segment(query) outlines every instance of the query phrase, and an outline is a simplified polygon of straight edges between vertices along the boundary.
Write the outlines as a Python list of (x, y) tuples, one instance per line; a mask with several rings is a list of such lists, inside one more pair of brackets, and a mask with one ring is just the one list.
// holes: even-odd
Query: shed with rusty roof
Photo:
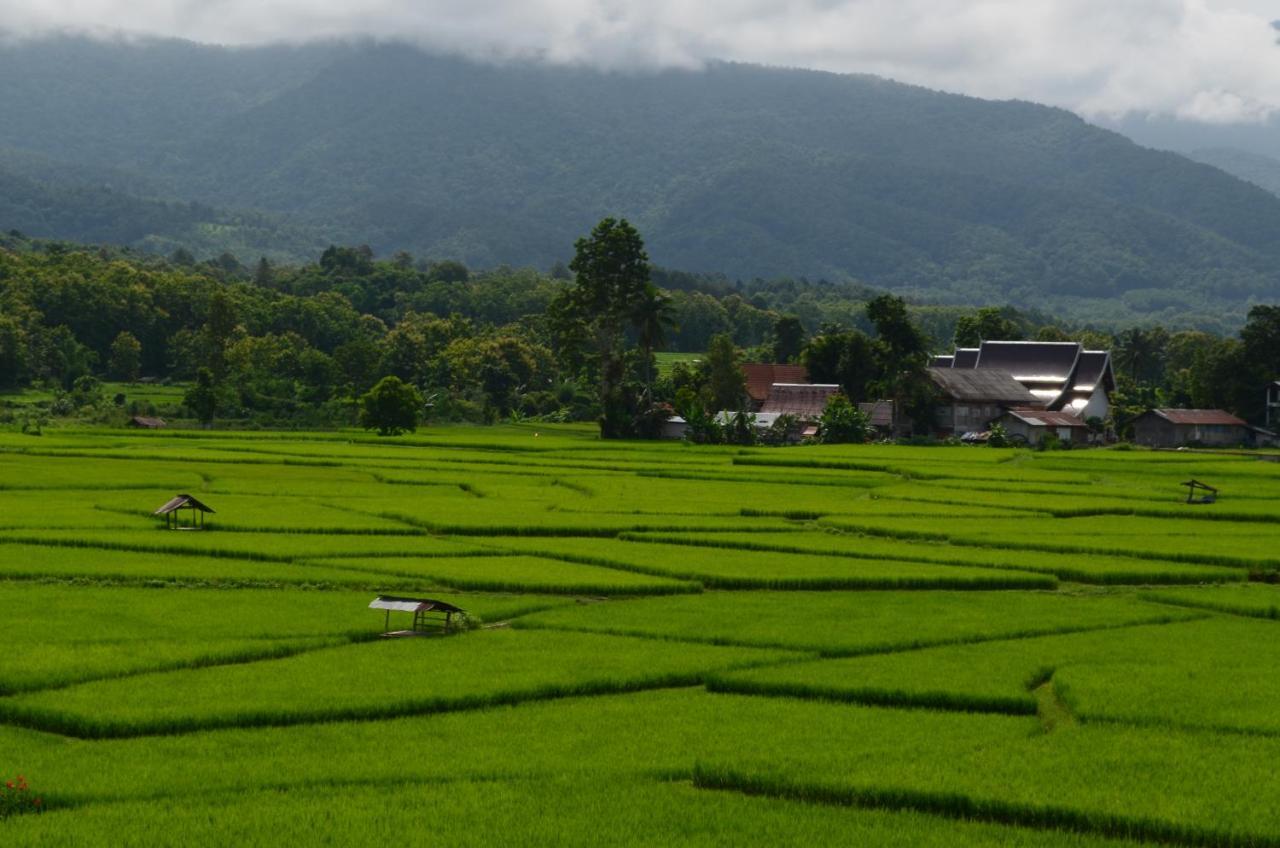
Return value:
[(840, 391), (839, 384), (779, 383), (775, 383), (770, 389), (769, 396), (760, 411), (762, 414), (791, 415), (803, 422), (815, 421), (822, 416), (829, 399)]
[(1214, 447), (1243, 445), (1251, 443), (1253, 432), (1246, 422), (1229, 412), (1219, 409), (1189, 409), (1159, 408), (1152, 409), (1136, 418), (1133, 423), (1134, 441), (1138, 444), (1156, 447), (1176, 447), (1196, 445)]
[(807, 368), (801, 365), (770, 363), (744, 363), (742, 369), (745, 377), (747, 393), (754, 411), (761, 411), (771, 394), (772, 387), (777, 384), (806, 384), (809, 380)]

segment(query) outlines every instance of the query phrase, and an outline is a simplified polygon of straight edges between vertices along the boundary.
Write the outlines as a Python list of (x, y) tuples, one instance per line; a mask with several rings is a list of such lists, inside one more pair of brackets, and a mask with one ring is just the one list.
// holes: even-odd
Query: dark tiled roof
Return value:
[(929, 373), (934, 382), (942, 391), (944, 395), (954, 401), (995, 403), (1023, 407), (1041, 406), (1040, 400), (1007, 372), (989, 369), (975, 370), (962, 369), (930, 368)]
[(1246, 422), (1224, 410), (1216, 409), (1183, 409), (1164, 408), (1150, 410), (1156, 415), (1174, 424), (1181, 425), (1209, 425), (1248, 426)]
[(746, 378), (748, 395), (758, 403), (765, 401), (769, 396), (770, 387), (776, 383), (807, 383), (809, 378), (805, 366), (768, 363), (746, 363), (742, 366)]
[(974, 368), (977, 362), (979, 353), (979, 348), (957, 348), (954, 353), (953, 361), (950, 365), (955, 368)]
[(931, 367), (947, 368), (952, 367), (955, 359), (954, 355), (934, 355), (930, 363)]
[(839, 391), (839, 386), (834, 384), (788, 384), (778, 383), (771, 386), (768, 398), (761, 409), (761, 413), (779, 413), (793, 415), (803, 419), (815, 419), (821, 416), (830, 397)]
[(1082, 346), (1076, 342), (1041, 342), (985, 341), (981, 346), (975, 367), (981, 369), (993, 369), (1007, 372), (1022, 382), (1049, 382), (1066, 383), (1076, 365)]

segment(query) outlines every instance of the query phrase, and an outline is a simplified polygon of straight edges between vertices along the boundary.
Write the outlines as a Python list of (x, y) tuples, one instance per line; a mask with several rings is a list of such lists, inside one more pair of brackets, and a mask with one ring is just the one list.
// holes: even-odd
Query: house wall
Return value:
[(1183, 443), (1178, 441), (1179, 437), (1178, 429), (1172, 424), (1154, 415), (1145, 415), (1134, 422), (1134, 442), (1141, 445), (1156, 447), (1174, 447)]
[(1109, 414), (1110, 410), (1109, 400), (1105, 389), (1099, 386), (1093, 393), (1079, 415), (1084, 420), (1095, 417), (1105, 420)]
[(1155, 447), (1177, 447), (1195, 443), (1211, 446), (1231, 446), (1247, 443), (1250, 437), (1247, 428), (1237, 425), (1196, 425), (1186, 424), (1176, 425), (1154, 416), (1149, 416), (1134, 422), (1134, 441), (1139, 444)]
[(1004, 412), (999, 404), (976, 402), (953, 402), (939, 408), (939, 428), (946, 432), (958, 435), (970, 432), (981, 432), (987, 430), (989, 423)]

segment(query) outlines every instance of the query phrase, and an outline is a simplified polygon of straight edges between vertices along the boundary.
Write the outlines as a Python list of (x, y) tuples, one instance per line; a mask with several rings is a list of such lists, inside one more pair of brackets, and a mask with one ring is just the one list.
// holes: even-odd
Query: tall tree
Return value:
[(668, 330), (675, 327), (675, 308), (670, 297), (651, 283), (646, 285), (642, 294), (636, 303), (631, 319), (643, 360), (645, 375), (646, 395), (652, 396), (653, 370), (653, 354), (656, 349), (666, 343)]
[(711, 339), (707, 352), (701, 364), (705, 377), (705, 384), (711, 411), (732, 411), (741, 409), (746, 395), (746, 380), (742, 365), (742, 354), (728, 334), (718, 334)]
[(132, 383), (138, 379), (141, 363), (141, 343), (133, 334), (127, 331), (121, 331), (112, 342), (109, 355), (108, 367), (112, 377), (118, 380)]
[(791, 363), (797, 361), (805, 345), (805, 331), (803, 325), (798, 317), (794, 315), (785, 315), (780, 317), (774, 322), (772, 330), (772, 351), (774, 361), (778, 363)]
[(192, 412), (203, 426), (208, 427), (212, 424), (218, 405), (217, 389), (213, 372), (207, 367), (201, 367), (197, 372), (195, 385), (188, 389), (184, 397), (184, 403)]
[(605, 218), (596, 225), (589, 236), (577, 240), (570, 268), (575, 273), (575, 284), (571, 292), (572, 309), (586, 328), (591, 339), (598, 368), (598, 396), (601, 410), (600, 425), (602, 438), (615, 438), (627, 435), (631, 428), (631, 404), (624, 395), (625, 361), (623, 347), (626, 329), (650, 282), (650, 266), (642, 238), (636, 229), (624, 219)]
[(903, 298), (885, 294), (868, 301), (865, 312), (877, 331), (875, 349), (879, 372), (876, 386), (883, 396), (893, 399), (893, 430), (901, 434), (908, 419), (924, 430), (931, 428), (933, 413), (933, 389), (927, 374), (929, 351), (927, 338), (912, 321)]
[(987, 340), (1000, 340), (1017, 341), (1023, 338), (1022, 330), (1017, 323), (1010, 317), (1011, 309), (1003, 309), (995, 307), (984, 307), (971, 314), (961, 316), (957, 321), (954, 339), (955, 347), (975, 347)]

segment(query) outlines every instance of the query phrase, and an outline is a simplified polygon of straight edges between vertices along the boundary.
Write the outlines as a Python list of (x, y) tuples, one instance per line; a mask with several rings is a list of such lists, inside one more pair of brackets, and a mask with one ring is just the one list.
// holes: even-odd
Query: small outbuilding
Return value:
[(1182, 409), (1165, 408), (1150, 410), (1136, 418), (1133, 423), (1134, 443), (1154, 447), (1177, 447), (1191, 445), (1218, 447), (1242, 445), (1251, 443), (1253, 436), (1252, 430), (1246, 422), (1228, 412), (1218, 409)]
[[(153, 515), (164, 516), (168, 529), (196, 530), (205, 528), (205, 514), (216, 514), (216, 510), (188, 494), (183, 493), (176, 496), (154, 511)], [(182, 510), (188, 510), (189, 520), (185, 524), (181, 521)]]
[(1089, 438), (1089, 427), (1079, 417), (1069, 413), (1026, 408), (1011, 408), (993, 420), (992, 424), (1001, 424), (1011, 439), (1033, 446), (1038, 445), (1047, 435), (1052, 434), (1062, 442), (1077, 445), (1087, 443)]
[(128, 423), (130, 427), (145, 429), (161, 429), (167, 426), (166, 422), (163, 418), (142, 416), (134, 416), (130, 418)]
[[(447, 631), (454, 626), (454, 616), (465, 617), (465, 611), (455, 605), (432, 599), (380, 595), (368, 605), (370, 609), (383, 610), (385, 614), (383, 635), (387, 637), (408, 636), (426, 633), (436, 628)], [(390, 626), (390, 615), (392, 611), (412, 614), (411, 627), (407, 630), (391, 631)]]

